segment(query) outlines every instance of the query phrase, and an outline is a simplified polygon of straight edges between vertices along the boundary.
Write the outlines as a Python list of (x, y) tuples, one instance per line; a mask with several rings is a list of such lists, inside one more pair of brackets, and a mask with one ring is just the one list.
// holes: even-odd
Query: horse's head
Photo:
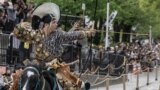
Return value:
[(53, 74), (52, 71), (50, 71), (42, 70), (40, 67), (30, 66), (26, 68), (25, 68), (21, 76), (19, 83), (19, 90), (57, 90), (57, 89), (59, 90), (59, 88), (62, 88), (58, 83), (56, 78), (53, 71)]
[(26, 67), (23, 72), (20, 79), (19, 85), (19, 89), (22, 90), (33, 90), (38, 88), (40, 84), (40, 80), (41, 82), (40, 77), (40, 73), (38, 69), (39, 68), (37, 68), (33, 66), (28, 66), (30, 67)]

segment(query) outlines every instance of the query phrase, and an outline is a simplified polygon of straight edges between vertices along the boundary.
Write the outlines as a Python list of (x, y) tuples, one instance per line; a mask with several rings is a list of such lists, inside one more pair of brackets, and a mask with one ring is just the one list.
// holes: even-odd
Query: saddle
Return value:
[(56, 76), (60, 82), (63, 87), (75, 87), (80, 88), (82, 84), (82, 81), (70, 72), (70, 68), (69, 65), (63, 62), (61, 63), (57, 60), (52, 61), (55, 62), (49, 65), (49, 66), (54, 69), (56, 70)]

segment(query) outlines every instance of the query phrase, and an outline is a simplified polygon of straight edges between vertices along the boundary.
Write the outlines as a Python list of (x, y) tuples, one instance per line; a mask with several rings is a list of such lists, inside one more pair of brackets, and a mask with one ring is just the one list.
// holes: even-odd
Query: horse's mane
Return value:
[[(58, 87), (56, 87), (58, 85), (56, 84), (56, 74), (54, 73), (54, 71), (44, 71), (42, 72), (43, 76), (48, 82), (51, 86), (52, 89), (54, 90), (54, 89), (57, 89)], [(55, 88), (53, 89), (53, 88)]]
[[(31, 83), (28, 83), (31, 88), (29, 89), (34, 88), (39, 86), (36, 85), (39, 85), (40, 81), (39, 80), (39, 76), (37, 75), (32, 75), (32, 76), (28, 78), (28, 81)], [(40, 89), (40, 88), (39, 87), (39, 89)], [(37, 88), (37, 90), (38, 90), (38, 89)]]
[(41, 71), (45, 68), (43, 66), (37, 65), (27, 65), (27, 67), (32, 67), (36, 68), (39, 72), (43, 72)]

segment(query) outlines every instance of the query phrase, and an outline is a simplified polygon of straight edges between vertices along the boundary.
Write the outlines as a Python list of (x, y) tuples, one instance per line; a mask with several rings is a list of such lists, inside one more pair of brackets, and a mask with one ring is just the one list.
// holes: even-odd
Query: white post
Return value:
[(123, 81), (123, 90), (126, 90), (126, 82), (125, 84), (126, 80), (126, 76), (125, 73), (122, 77)]
[(133, 34), (131, 30), (130, 37), (130, 43), (132, 43), (133, 39)]
[(156, 66), (155, 70), (156, 68), (155, 72), (156, 74), (155, 75), (155, 79), (157, 82), (158, 78), (158, 60), (156, 60)]
[(85, 10), (86, 8), (85, 3), (82, 3), (82, 7), (83, 13), (83, 18), (85, 18)]
[(136, 86), (136, 90), (139, 90), (139, 73), (137, 73), (137, 79)]
[(145, 85), (149, 85), (149, 76), (150, 68), (148, 66), (147, 71), (147, 84)]
[(110, 79), (108, 77), (106, 80), (106, 90), (109, 90), (109, 85)]
[(133, 32), (136, 30), (137, 26), (136, 24), (136, 26), (132, 26), (131, 31), (130, 38), (130, 42), (133, 42)]
[(107, 20), (106, 25), (106, 34), (105, 45), (105, 49), (109, 46), (109, 42), (108, 37), (109, 37), (108, 33), (109, 29), (108, 26), (109, 28), (109, 0), (107, 0), (107, 9), (106, 22)]
[(152, 30), (151, 32), (152, 26), (149, 26), (150, 30), (149, 28), (149, 41), (150, 47), (152, 50)]

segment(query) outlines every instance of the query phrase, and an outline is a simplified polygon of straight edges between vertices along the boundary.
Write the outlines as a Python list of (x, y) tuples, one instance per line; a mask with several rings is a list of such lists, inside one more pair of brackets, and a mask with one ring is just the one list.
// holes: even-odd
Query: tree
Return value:
[(160, 14), (159, 9), (160, 11), (160, 5), (159, 7), (160, 1), (158, 0), (139, 0), (140, 6), (140, 7), (144, 12), (146, 15), (146, 20), (148, 20), (148, 23), (144, 26), (146, 27), (144, 30), (144, 27), (141, 27), (142, 31), (141, 29), (141, 32), (147, 32), (145, 31), (149, 30), (149, 26), (150, 24), (153, 28), (152, 29), (153, 34), (152, 34), (154, 38), (157, 38), (159, 36), (160, 32), (160, 26), (159, 28), (160, 24)]
[[(151, 24), (156, 38), (160, 32), (159, 33), (160, 26), (159, 28), (160, 20), (160, 11), (159, 13), (160, 8), (159, 3), (160, 5), (160, 0), (110, 0), (110, 13), (115, 10), (119, 11), (118, 12), (117, 16), (113, 22), (114, 28), (115, 31), (118, 32), (121, 30), (124, 32), (130, 33), (133, 26), (137, 26), (137, 32), (146, 33), (148, 33), (149, 27)], [(100, 21), (101, 25), (99, 26), (102, 26), (102, 23), (103, 25), (106, 18), (106, 8), (107, 0), (67, 0), (49, 0), (51, 1), (58, 4), (60, 7), (61, 13), (65, 14), (78, 15), (83, 14), (83, 12), (81, 8), (83, 2), (84, 3), (86, 4), (86, 9), (85, 14), (91, 17), (91, 19), (95, 20), (96, 21)], [(129, 35), (123, 34), (123, 41), (129, 41)], [(117, 43), (119, 40), (119, 34), (115, 34), (115, 37), (114, 39)], [(44, 0), (36, 0), (40, 3), (41, 2), (47, 2)], [(96, 9), (96, 14), (95, 11), (95, 7)], [(97, 7), (94, 6), (98, 5), (97, 6)], [(96, 3), (97, 1), (97, 5)]]

